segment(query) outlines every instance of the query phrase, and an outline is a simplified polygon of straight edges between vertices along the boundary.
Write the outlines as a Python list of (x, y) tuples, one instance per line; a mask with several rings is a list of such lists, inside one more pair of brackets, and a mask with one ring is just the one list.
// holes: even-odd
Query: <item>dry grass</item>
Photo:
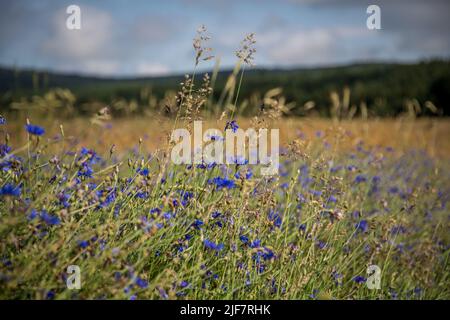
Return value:
[[(403, 118), (394, 119), (352, 120), (336, 122), (330, 119), (316, 118), (289, 118), (272, 122), (271, 127), (280, 129), (281, 146), (300, 138), (307, 142), (312, 139), (316, 139), (316, 133), (321, 132), (323, 139), (338, 150), (347, 151), (362, 141), (368, 146), (392, 147), (400, 153), (413, 149), (426, 151), (430, 156), (440, 158), (450, 158), (450, 119), (430, 119), (430, 118), (410, 120)], [(99, 152), (107, 152), (114, 143), (118, 152), (134, 148), (142, 137), (144, 150), (152, 151), (165, 145), (173, 125), (172, 121), (165, 117), (116, 119), (106, 123), (101, 126), (90, 122), (84, 118), (77, 118), (69, 120), (41, 119), (32, 119), (34, 123), (42, 125), (48, 130), (44, 138), (52, 138), (60, 133), (60, 124), (62, 124), (67, 135), (73, 137), (73, 142), (79, 145), (93, 147)], [(27, 137), (23, 126), (25, 119), (9, 122), (8, 127), (12, 142), (16, 145), (22, 144)], [(226, 120), (205, 120), (204, 129), (214, 127), (222, 130), (225, 126)], [(251, 119), (242, 118), (237, 120), (241, 128), (251, 127)], [(180, 127), (184, 125), (180, 123)]]

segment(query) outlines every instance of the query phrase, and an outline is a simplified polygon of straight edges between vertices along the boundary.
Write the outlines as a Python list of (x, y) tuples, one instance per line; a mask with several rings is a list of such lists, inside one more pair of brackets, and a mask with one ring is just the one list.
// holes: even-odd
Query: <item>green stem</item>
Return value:
[(234, 107), (231, 114), (230, 119), (231, 120), (233, 119), (234, 113), (237, 108), (237, 104), (240, 91), (241, 85), (242, 85), (243, 77), (245, 70), (245, 64), (242, 69), (242, 70), (239, 82), (235, 99), (234, 103)]

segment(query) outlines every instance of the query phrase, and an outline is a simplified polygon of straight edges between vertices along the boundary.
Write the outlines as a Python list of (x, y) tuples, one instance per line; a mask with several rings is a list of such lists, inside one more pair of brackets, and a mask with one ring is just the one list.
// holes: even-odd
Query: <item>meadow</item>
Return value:
[[(65, 126), (63, 135), (32, 135), (20, 126), (27, 139), (24, 145), (2, 144), (1, 203), (1, 298), (149, 299), (241, 299), (382, 298), (449, 299), (448, 232), (449, 168), (447, 140), (433, 142), (425, 120), (403, 124), (403, 133), (409, 128), (411, 137), (395, 136), (395, 121), (358, 122), (334, 124), (329, 120), (296, 121), (304, 131), (296, 130), (297, 137), (285, 144), (279, 176), (261, 177), (253, 166), (238, 163), (232, 166), (177, 166), (171, 165), (163, 151), (145, 145), (164, 132), (154, 124), (144, 128), (123, 120), (101, 129), (89, 124), (83, 127), (81, 118), (73, 124), (74, 136), (81, 133), (81, 141), (75, 141)], [(69, 290), (66, 286), (67, 268), (71, 264), (81, 268), (81, 290)], [(382, 268), (380, 290), (369, 290), (365, 284), (369, 264)], [(125, 140), (131, 127), (143, 135), (133, 143)], [(436, 130), (448, 129), (448, 121), (437, 121)], [(368, 130), (370, 144), (360, 138), (363, 130)], [(103, 146), (101, 154), (90, 148), (89, 143)], [(114, 142), (118, 145), (117, 150), (110, 149)], [(146, 121), (134, 120), (144, 126)]]
[[(266, 94), (263, 109), (251, 117), (242, 117), (237, 103), (244, 72), (236, 73), (222, 100), (210, 102), (209, 77), (205, 76), (199, 85), (194, 85), (194, 76), (185, 80), (177, 97), (175, 110), (169, 106), (166, 114), (156, 113), (114, 119), (104, 107), (90, 117), (63, 117), (65, 107), (55, 112), (36, 112), (39, 106), (8, 112), (1, 117), (0, 174), (0, 298), (9, 299), (450, 299), (449, 247), (450, 153), (449, 139), (450, 121), (444, 118), (416, 118), (415, 105), (397, 118), (381, 119), (368, 116), (366, 106), (355, 116), (348, 104), (335, 102), (331, 109), (332, 118), (285, 117), (286, 105), (278, 94)], [(204, 118), (201, 109), (210, 103), (219, 111), (215, 117), (208, 113), (207, 126), (225, 129), (233, 119), (240, 128), (255, 127), (280, 128), (281, 159), (278, 176), (260, 175), (260, 165), (250, 165), (241, 159), (231, 166), (209, 163), (194, 165), (175, 165), (171, 162), (169, 137), (172, 128), (191, 126), (193, 120)], [(237, 55), (241, 63), (252, 63), (251, 36)], [(80, 289), (68, 289), (67, 282), (73, 275), (68, 266), (80, 267)], [(201, 36), (195, 45), (196, 64), (209, 57)]]

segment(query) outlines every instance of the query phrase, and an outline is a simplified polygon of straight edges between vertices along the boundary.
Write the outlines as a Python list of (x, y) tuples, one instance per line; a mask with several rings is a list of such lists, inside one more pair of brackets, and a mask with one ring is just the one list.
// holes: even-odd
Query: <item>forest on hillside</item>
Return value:
[[(448, 105), (450, 90), (450, 60), (434, 60), (412, 64), (378, 63), (358, 64), (331, 67), (286, 69), (245, 69), (245, 83), (240, 89), (240, 102), (247, 101), (247, 105), (242, 115), (254, 114), (261, 105), (265, 92), (279, 87), (283, 96), (291, 106), (288, 115), (298, 116), (305, 115), (306, 110), (315, 115), (330, 116), (332, 104), (347, 98), (349, 107), (355, 107), (355, 113), (361, 112), (360, 107), (364, 103), (372, 116), (395, 116), (408, 111), (408, 105), (412, 107), (418, 115), (450, 115), (450, 109)], [(0, 109), (7, 110), (19, 102), (31, 101), (34, 96), (42, 96), (56, 88), (68, 89), (73, 98), (73, 108), (80, 114), (84, 114), (91, 104), (113, 104), (119, 101), (123, 104), (134, 104), (133, 113), (140, 113), (147, 109), (149, 105), (160, 106), (179, 90), (179, 84), (183, 81), (184, 75), (173, 75), (161, 77), (133, 78), (106, 78), (78, 75), (61, 74), (45, 71), (0, 68)], [(213, 99), (219, 100), (228, 78), (233, 70), (218, 71), (217, 76), (209, 72), (213, 79)]]

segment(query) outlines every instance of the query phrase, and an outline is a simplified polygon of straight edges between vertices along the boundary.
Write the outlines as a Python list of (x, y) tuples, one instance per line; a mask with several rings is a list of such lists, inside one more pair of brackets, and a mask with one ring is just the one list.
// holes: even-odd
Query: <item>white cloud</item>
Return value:
[(333, 39), (330, 33), (323, 30), (314, 30), (310, 32), (300, 32), (291, 35), (284, 39), (286, 41), (277, 41), (274, 45), (269, 47), (269, 56), (282, 64), (299, 63), (320, 63), (329, 60), (334, 43), (333, 44)]
[(289, 32), (283, 31), (279, 31), (263, 33), (258, 35), (258, 42), (261, 52), (266, 52), (268, 60), (274, 64), (285, 65), (308, 64), (324, 64), (332, 62), (338, 62), (342, 57), (341, 53), (345, 51), (346, 43), (351, 40), (355, 41), (355, 38), (363, 36), (365, 33), (359, 29), (346, 27), (344, 28), (316, 28), (308, 30), (293, 31)]
[[(256, 31), (256, 66), (261, 67), (330, 64), (373, 59), (383, 59), (410, 60), (427, 57), (449, 57), (450, 47), (447, 32), (450, 21), (447, 16), (449, 0), (431, 0), (426, 4), (419, 0), (378, 0), (382, 8), (382, 31), (370, 33), (365, 26), (366, 11), (364, 6), (371, 0), (282, 0), (276, 7), (268, 0), (252, 0), (243, 6), (238, 0), (222, 0), (213, 2), (206, 0), (182, 0), (177, 8), (155, 8), (146, 2), (124, 7), (99, 5), (94, 1), (82, 2), (81, 8), (82, 30), (67, 30), (65, 5), (46, 1), (35, 5), (32, 0), (16, 0), (2, 6), (0, 17), (0, 64), (23, 66), (82, 73), (109, 75), (153, 75), (176, 71), (191, 70), (193, 50), (190, 42), (195, 33), (195, 27), (202, 23), (206, 24), (212, 35), (210, 44), (223, 67), (232, 67), (236, 61), (234, 53), (246, 32)], [(254, 11), (246, 12), (243, 8), (258, 5)], [(199, 8), (195, 13), (184, 9), (189, 6)], [(210, 64), (202, 64), (203, 69)]]
[(136, 71), (137, 74), (143, 76), (164, 75), (169, 73), (170, 72), (170, 68), (169, 68), (165, 65), (158, 63), (149, 63), (143, 62), (138, 64)]
[(45, 53), (58, 58), (71, 59), (77, 60), (88, 59), (107, 55), (106, 49), (108, 45), (112, 40), (113, 19), (110, 14), (92, 7), (83, 6), (81, 9), (81, 30), (71, 30), (67, 29), (65, 19), (69, 16), (63, 11), (59, 11), (54, 15), (53, 22), (53, 33), (50, 38), (43, 42), (42, 49)]
[(120, 71), (120, 63), (115, 54), (111, 49), (111, 44), (114, 44), (113, 32), (114, 22), (112, 17), (108, 12), (102, 11), (93, 7), (81, 6), (81, 30), (69, 30), (66, 26), (66, 20), (68, 16), (64, 9), (56, 11), (52, 18), (51, 33), (49, 37), (43, 41), (40, 48), (42, 53), (47, 56), (52, 57), (54, 65), (59, 71), (103, 75), (113, 75)]
[(63, 8), (53, 14), (51, 24), (51, 31), (46, 39), (40, 44), (40, 54), (47, 57), (51, 57), (53, 67), (60, 71), (90, 74), (98, 74), (103, 76), (120, 74), (125, 75), (160, 75), (169, 73), (170, 69), (159, 61), (151, 63), (144, 62), (148, 54), (150, 60), (155, 51), (163, 42), (170, 41), (176, 33), (178, 22), (168, 22), (160, 16), (142, 15), (132, 22), (121, 26), (120, 21), (116, 21), (110, 12), (104, 11), (94, 7), (83, 5), (81, 9), (81, 30), (70, 30), (66, 28), (66, 20), (68, 16)]

